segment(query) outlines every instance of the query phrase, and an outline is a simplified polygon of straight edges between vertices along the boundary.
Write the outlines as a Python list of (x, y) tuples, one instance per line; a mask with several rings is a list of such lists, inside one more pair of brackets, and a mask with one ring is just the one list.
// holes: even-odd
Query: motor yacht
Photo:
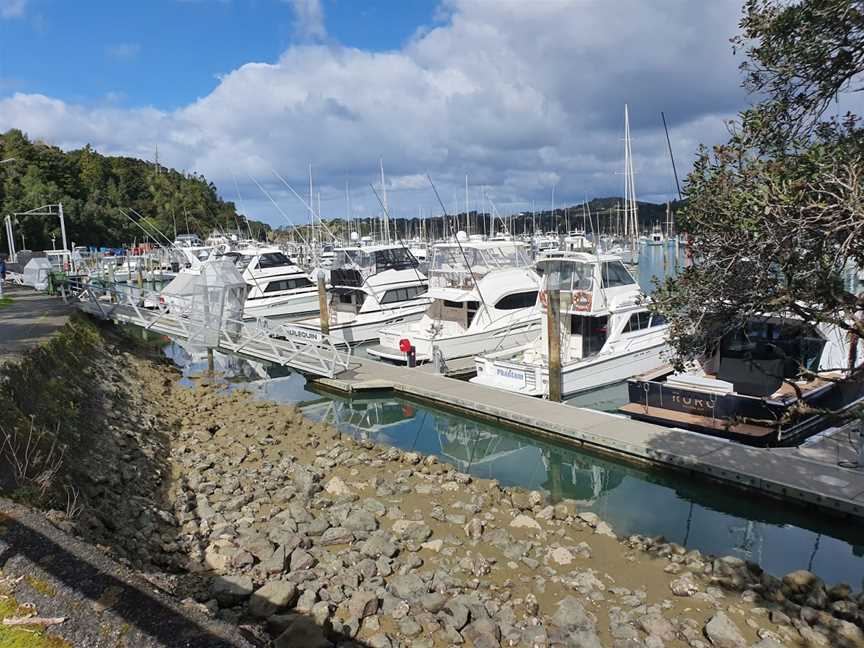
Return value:
[(272, 318), (285, 318), (296, 317), (318, 312), (319, 306), (317, 284), (283, 252), (277, 247), (248, 247), (225, 253), (222, 258), (231, 259), (249, 286), (243, 314), (245, 320), (261, 317)]
[[(329, 335), (331, 343), (339, 345), (351, 345), (378, 339), (379, 331), (386, 326), (420, 319), (430, 301), (427, 295), (428, 279), (418, 268), (418, 262), (405, 247), (394, 245), (370, 245), (361, 247), (336, 248), (333, 264), (329, 271), (330, 287), (328, 291)], [(296, 327), (321, 334), (320, 316), (294, 322)]]
[[(650, 313), (637, 283), (618, 257), (610, 255), (594, 255), (582, 252), (561, 252), (538, 261), (537, 268), (543, 278), (539, 301), (546, 307), (553, 288), (557, 286), (560, 297), (560, 342), (562, 385), (562, 397), (625, 380), (663, 364), (661, 354), (668, 348), (665, 338), (668, 327), (662, 317)], [(533, 396), (548, 396), (549, 389), (547, 308), (544, 308), (541, 332), (530, 342), (520, 348), (483, 354), (475, 359), (476, 375), (472, 382)]]
[(811, 325), (794, 316), (766, 315), (752, 318), (743, 326), (721, 335), (706, 353), (684, 371), (678, 372), (667, 366), (628, 380), (629, 403), (619, 409), (634, 418), (688, 429), (753, 445), (786, 445), (797, 442), (825, 428), (832, 421), (823, 412), (848, 409), (864, 399), (864, 382), (848, 379), (864, 359), (864, 355), (840, 327), (826, 323)]
[(379, 344), (366, 350), (369, 355), (393, 361), (406, 362), (406, 354), (400, 350), (404, 339), (414, 348), (418, 362), (431, 361), (436, 350), (444, 360), (476, 355), (483, 352), (510, 348), (524, 344), (539, 334), (541, 314), (537, 299), (540, 279), (531, 266), (528, 245), (510, 240), (471, 241), (465, 235), (464, 239), (433, 245), (429, 271), (429, 297), (432, 301), (418, 321), (393, 325), (381, 330)]

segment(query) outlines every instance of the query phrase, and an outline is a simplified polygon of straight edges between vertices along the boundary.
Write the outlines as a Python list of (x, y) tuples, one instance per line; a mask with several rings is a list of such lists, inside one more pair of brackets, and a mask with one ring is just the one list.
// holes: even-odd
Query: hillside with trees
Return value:
[[(0, 135), (0, 160), (9, 160), (0, 166), (0, 216), (28, 211), (43, 205), (63, 202), (68, 241), (81, 245), (116, 246), (143, 241), (144, 234), (121, 210), (134, 210), (170, 238), (187, 231), (205, 236), (215, 229), (246, 229), (246, 222), (233, 203), (220, 198), (214, 185), (201, 175), (183, 173), (146, 161), (128, 157), (101, 155), (90, 147), (65, 152), (57, 147), (29, 140), (20, 130), (14, 129)], [(57, 219), (43, 216), (16, 216), (16, 243), (20, 249), (22, 234), (27, 248), (35, 250), (50, 249), (52, 236), (60, 243), (60, 227)], [(249, 220), (253, 232), (269, 231), (269, 225)]]

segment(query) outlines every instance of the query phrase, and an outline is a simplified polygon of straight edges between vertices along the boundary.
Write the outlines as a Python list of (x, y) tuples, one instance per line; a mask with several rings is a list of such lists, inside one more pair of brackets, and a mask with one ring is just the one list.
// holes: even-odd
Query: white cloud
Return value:
[(295, 16), (295, 27), (298, 35), (303, 39), (317, 41), (323, 40), (326, 36), (326, 30), (324, 24), (324, 15), (320, 0), (287, 0), (291, 6)]
[(0, 0), (0, 18), (5, 19), (20, 18), (25, 15), (28, 0)]
[[(350, 181), (353, 206), (375, 213), (378, 204), (367, 185), (378, 182), (378, 158), (382, 155), (388, 178), (388, 200), (396, 215), (416, 216), (417, 208), (440, 211), (424, 174), (431, 174), (447, 207), (464, 205), (464, 174), (471, 182), (471, 207), (484, 206), (484, 192), (502, 209), (548, 208), (554, 184), (557, 205), (590, 197), (622, 194), (623, 104), (629, 102), (638, 192), (644, 196), (674, 195), (674, 185), (659, 112), (665, 110), (680, 174), (686, 171), (699, 142), (714, 143), (725, 139), (725, 123), (745, 102), (728, 39), (736, 30), (739, 9), (734, 2), (696, 3), (681, 0), (647, 3), (637, 0), (610, 3), (552, 0), (531, 3), (449, 0), (442, 6), (443, 23), (418, 33), (402, 50), (377, 53), (330, 44), (293, 45), (273, 63), (249, 63), (223, 76), (212, 93), (175, 111), (82, 106), (39, 95), (17, 94), (0, 100), (0, 131), (14, 126), (65, 147), (90, 143), (104, 151), (149, 157), (156, 143), (165, 164), (204, 173), (233, 199), (235, 175), (247, 209), (276, 223), (282, 219), (247, 179), (250, 174), (267, 186), (286, 209), (305, 221), (305, 210), (271, 174), (276, 169), (303, 194), (309, 166), (311, 162), (325, 213), (344, 215), (344, 185)], [(304, 35), (321, 40), (325, 37), (320, 3), (292, 1)]]
[(136, 58), (140, 52), (141, 48), (139, 43), (124, 42), (106, 46), (105, 51), (106, 55), (111, 59), (121, 61), (128, 61)]

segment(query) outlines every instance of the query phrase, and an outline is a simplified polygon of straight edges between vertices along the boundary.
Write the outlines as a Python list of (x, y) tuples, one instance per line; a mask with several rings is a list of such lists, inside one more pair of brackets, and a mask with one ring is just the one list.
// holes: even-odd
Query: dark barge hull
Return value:
[[(618, 409), (635, 419), (687, 429), (756, 446), (792, 445), (832, 425), (833, 421), (826, 417), (813, 414), (801, 418), (783, 428), (769, 421), (777, 421), (799, 401), (793, 394), (780, 399), (754, 397), (734, 393), (722, 395), (670, 386), (663, 380), (671, 371), (660, 375), (644, 376), (628, 380), (629, 404)], [(803, 400), (813, 407), (836, 411), (850, 406), (864, 399), (864, 382), (833, 383), (827, 382), (803, 394)]]

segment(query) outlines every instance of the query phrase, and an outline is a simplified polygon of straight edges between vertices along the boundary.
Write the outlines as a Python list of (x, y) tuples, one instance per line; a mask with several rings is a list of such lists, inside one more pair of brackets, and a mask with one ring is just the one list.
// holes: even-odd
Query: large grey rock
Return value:
[(797, 570), (785, 575), (782, 580), (782, 592), (790, 599), (801, 604), (821, 609), (829, 605), (829, 599), (824, 582), (816, 575), (806, 570)]
[(365, 555), (376, 560), (382, 556), (387, 558), (391, 558), (397, 554), (398, 550), (395, 544), (388, 539), (384, 534), (374, 534), (367, 539), (360, 547), (361, 552)]
[(217, 600), (222, 607), (232, 607), (240, 603), (249, 597), (254, 592), (254, 587), (250, 578), (246, 576), (219, 576), (214, 578), (211, 584), (210, 591), (211, 596)]
[(378, 611), (379, 600), (377, 596), (374, 592), (363, 590), (355, 591), (348, 603), (348, 609), (349, 613), (352, 617), (361, 619), (374, 614)]
[(295, 619), (278, 638), (274, 641), (274, 648), (329, 648), (333, 645), (326, 638), (324, 629), (320, 627), (310, 618), (301, 616)]
[(500, 646), (501, 632), (499, 626), (493, 620), (486, 618), (482, 618), (474, 621), (465, 627), (462, 631), (463, 637), (469, 640), (475, 648), (496, 648)]
[(426, 591), (426, 585), (419, 577), (413, 574), (395, 575), (388, 584), (388, 588), (391, 593), (398, 598), (405, 600), (413, 600), (417, 598)]
[(451, 600), (443, 607), (439, 617), (445, 625), (459, 631), (468, 623), (470, 613), (468, 607), (459, 601)]
[(291, 571), (299, 571), (311, 569), (313, 567), (317, 564), (317, 559), (308, 552), (302, 549), (298, 548), (291, 554), (290, 563), (290, 567)]
[(403, 520), (398, 520), (393, 524), (392, 531), (395, 536), (401, 539), (419, 544), (428, 539), (432, 534), (432, 529), (427, 525), (421, 521)]
[(425, 610), (434, 614), (438, 612), (443, 608), (447, 601), (447, 596), (439, 592), (434, 592), (423, 595), (420, 600), (420, 603)]
[(297, 595), (297, 589), (295, 584), (287, 581), (275, 580), (266, 583), (251, 595), (248, 608), (251, 615), (260, 618), (267, 618), (288, 607), (293, 603)]
[(682, 597), (689, 597), (700, 591), (700, 586), (691, 572), (684, 572), (677, 578), (670, 582), (670, 589), (674, 595)]
[(705, 626), (704, 631), (711, 644), (720, 648), (743, 648), (747, 645), (746, 641), (733, 621), (724, 613), (724, 612), (720, 611), (714, 614)]
[(376, 530), (378, 526), (377, 521), (372, 513), (363, 509), (356, 509), (351, 512), (343, 523), (343, 526), (351, 531), (360, 532), (371, 532)]
[(351, 531), (344, 527), (333, 527), (325, 531), (319, 539), (318, 544), (324, 546), (349, 544), (353, 541), (354, 537)]
[(671, 622), (658, 613), (650, 613), (639, 617), (638, 622), (639, 626), (647, 635), (658, 637), (665, 641), (671, 641), (675, 639), (675, 631)]
[(585, 611), (584, 607), (579, 600), (571, 596), (567, 596), (559, 602), (557, 610), (551, 617), (551, 623), (563, 629), (594, 629), (594, 623)]

